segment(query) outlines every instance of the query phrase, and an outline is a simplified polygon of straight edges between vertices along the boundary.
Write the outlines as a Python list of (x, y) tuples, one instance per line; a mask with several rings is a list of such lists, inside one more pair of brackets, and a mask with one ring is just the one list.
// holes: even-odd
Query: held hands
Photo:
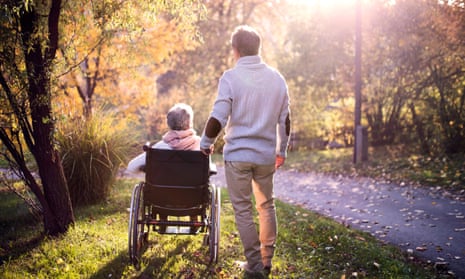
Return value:
[(285, 158), (279, 155), (276, 155), (275, 165), (275, 169), (277, 169), (281, 167), (284, 163), (285, 162)]

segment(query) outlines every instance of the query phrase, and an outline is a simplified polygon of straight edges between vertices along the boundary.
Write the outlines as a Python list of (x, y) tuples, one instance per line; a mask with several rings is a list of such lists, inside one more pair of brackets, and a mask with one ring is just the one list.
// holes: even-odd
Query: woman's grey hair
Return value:
[(171, 130), (185, 130), (189, 129), (193, 127), (193, 121), (194, 115), (192, 107), (186, 104), (182, 103), (178, 103), (173, 106), (167, 113), (167, 124)]

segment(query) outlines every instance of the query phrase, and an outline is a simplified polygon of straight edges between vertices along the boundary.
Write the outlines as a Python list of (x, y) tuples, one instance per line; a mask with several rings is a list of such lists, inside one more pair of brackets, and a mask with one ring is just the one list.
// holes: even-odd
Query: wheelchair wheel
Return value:
[(148, 230), (144, 232), (144, 209), (142, 203), (142, 193), (143, 183), (139, 183), (134, 187), (131, 200), (130, 213), (129, 220), (128, 237), (129, 251), (131, 262), (138, 268), (141, 253), (143, 246), (147, 241), (148, 237)]
[(219, 246), (220, 232), (220, 213), (221, 197), (221, 193), (220, 188), (212, 187), (210, 213), (209, 236), (208, 236), (210, 259), (210, 263), (217, 263), (218, 261)]

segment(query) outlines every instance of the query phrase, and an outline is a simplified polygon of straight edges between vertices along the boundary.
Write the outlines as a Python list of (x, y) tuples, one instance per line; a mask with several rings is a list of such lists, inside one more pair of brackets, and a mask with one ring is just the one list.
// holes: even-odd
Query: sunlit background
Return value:
[[(230, 33), (236, 25), (245, 23), (253, 26), (259, 30), (263, 38), (262, 56), (268, 63), (281, 71), (289, 83), (293, 113), (293, 148), (351, 147), (354, 143), (354, 48), (356, 15), (355, 10), (356, 0), (290, 0), (258, 2), (206, 1), (182, 12), (196, 11), (193, 25), (173, 24), (169, 17), (161, 17), (155, 22), (149, 12), (141, 13), (133, 30), (113, 39), (104, 48), (106, 67), (117, 70), (119, 76), (118, 80), (106, 79), (95, 88), (94, 106), (100, 103), (111, 104), (143, 131), (141, 136), (150, 140), (158, 139), (166, 128), (163, 115), (174, 102), (184, 101), (191, 104), (196, 112), (195, 125), (200, 134), (215, 96), (217, 81), (222, 72), (233, 64), (229, 43)], [(463, 5), (453, 0), (446, 5), (439, 1), (391, 0), (361, 1), (362, 47), (362, 125), (367, 127), (371, 143), (378, 145), (411, 142), (432, 149), (443, 147), (442, 141), (453, 142), (452, 138), (464, 136), (457, 123), (463, 121), (460, 111), (438, 110), (437, 88), (432, 78), (439, 75), (450, 80), (447, 100), (453, 102), (460, 93), (457, 86), (463, 79), (461, 73), (454, 75), (454, 66), (463, 67), (459, 53), (464, 50), (459, 38), (463, 28)], [(444, 125), (440, 112), (445, 111), (461, 115), (447, 131), (437, 128)], [(68, 75), (61, 79), (70, 93), (67, 98), (74, 97), (74, 106), (80, 102)], [(433, 66), (447, 60), (449, 65), (438, 72)], [(97, 40), (91, 35), (81, 42), (83, 50), (84, 44)], [(422, 131), (426, 135), (421, 136), (411, 131)], [(69, 36), (77, 36), (71, 31)]]
[[(195, 128), (200, 134), (211, 109), (216, 93), (218, 79), (225, 70), (234, 65), (229, 42), (231, 32), (238, 24), (248, 24), (256, 28), (263, 38), (262, 57), (270, 65), (280, 70), (288, 82), (292, 103), (292, 146), (293, 150), (352, 147), (354, 143), (355, 40), (356, 0), (345, 0), (193, 1), (163, 1), (159, 5), (129, 1), (121, 6), (98, 6), (83, 0), (65, 4), (61, 28), (60, 51), (53, 70), (57, 78), (54, 84), (54, 110), (64, 119), (90, 115), (101, 108), (114, 112), (123, 121), (119, 124), (133, 127), (135, 142), (157, 141), (166, 130), (165, 113), (175, 102), (186, 102), (193, 106), (195, 113)], [(424, 152), (461, 152), (465, 148), (463, 95), (464, 71), (464, 1), (408, 0), (361, 0), (362, 77), (361, 124), (367, 127), (370, 145), (406, 144), (420, 148)]]

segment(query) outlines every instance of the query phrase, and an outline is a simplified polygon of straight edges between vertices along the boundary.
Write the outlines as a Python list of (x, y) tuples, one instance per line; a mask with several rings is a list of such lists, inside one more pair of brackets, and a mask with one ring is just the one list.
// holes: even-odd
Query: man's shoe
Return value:
[(237, 261), (236, 260), (236, 264), (244, 271), (243, 279), (266, 279), (267, 277), (267, 275), (265, 275), (265, 271), (264, 270), (260, 271), (253, 271), (249, 270), (247, 262)]
[(257, 272), (244, 271), (244, 274), (243, 279), (266, 279), (267, 277), (264, 273), (263, 271)]

